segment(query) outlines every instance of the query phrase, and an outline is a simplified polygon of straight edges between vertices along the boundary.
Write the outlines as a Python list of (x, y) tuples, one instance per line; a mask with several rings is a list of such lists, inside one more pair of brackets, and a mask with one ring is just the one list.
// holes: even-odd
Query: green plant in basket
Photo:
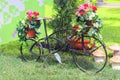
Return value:
[(17, 23), (17, 28), (16, 29), (18, 32), (18, 36), (21, 42), (24, 42), (28, 39), (32, 38), (36, 38), (37, 37), (39, 33), (38, 30), (41, 24), (39, 18), (38, 20), (39, 14), (38, 12), (29, 10), (29, 11), (26, 12), (27, 16), (25, 19), (19, 21), (18, 25)]
[(82, 33), (87, 34), (89, 36), (94, 37), (98, 39), (102, 40), (102, 38), (100, 34), (100, 31), (103, 26), (102, 21), (98, 15), (97, 16), (96, 10), (97, 12), (97, 7), (90, 4), (83, 4), (79, 5), (77, 10), (75, 14), (76, 14), (76, 19), (78, 27), (77, 29), (78, 31), (77, 30), (78, 34), (82, 35), (80, 34)]

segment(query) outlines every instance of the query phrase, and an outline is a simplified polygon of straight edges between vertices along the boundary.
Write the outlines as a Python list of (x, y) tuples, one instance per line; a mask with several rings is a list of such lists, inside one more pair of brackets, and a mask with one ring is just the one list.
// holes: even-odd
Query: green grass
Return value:
[(120, 0), (104, 0), (104, 2), (116, 3), (120, 3)]
[(120, 26), (119, 21), (120, 21), (120, 17), (118, 16), (120, 16), (119, 12), (120, 14), (120, 9), (118, 8), (99, 8), (98, 12), (99, 16), (101, 16), (102, 19), (104, 24), (102, 32), (101, 31), (104, 40), (108, 46), (112, 44), (118, 43), (119, 45), (120, 43), (120, 34), (119, 30)]
[(96, 74), (88, 74), (84, 73), (79, 70), (78, 69), (71, 61), (71, 63), (61, 64), (55, 63), (51, 65), (49, 65), (45, 68), (43, 68), (43, 63), (41, 62), (35, 62), (34, 60), (26, 62), (21, 61), (21, 59), (16, 56), (10, 56), (0, 55), (0, 80), (62, 80), (60, 79), (69, 80), (118, 80), (120, 79), (119, 75), (120, 73), (119, 71), (111, 70), (113, 69), (109, 66), (107, 66), (101, 73), (94, 75)]
[[(120, 0), (103, 0), (103, 2), (108, 3), (120, 3)], [(94, 4), (98, 1), (96, 0), (91, 0), (93, 5)]]
[[(60, 79), (69, 80), (119, 80), (120, 78), (119, 73), (120, 75), (120, 71), (114, 70), (111, 68), (110, 64), (107, 65), (103, 71), (98, 74), (94, 75), (95, 74), (86, 74), (82, 72), (74, 65), (72, 61), (67, 63), (59, 64), (56, 62), (55, 62), (51, 64), (47, 64), (49, 65), (45, 68), (43, 68), (43, 63), (41, 62), (35, 62), (35, 60), (29, 60), (28, 62), (24, 62), (20, 59), (19, 48), (19, 43), (18, 41), (14, 41), (7, 44), (1, 45), (0, 48), (0, 80), (62, 80)], [(119, 30), (120, 26), (119, 21), (120, 23), (120, 9), (118, 8), (99, 8), (98, 11), (99, 16), (103, 19), (104, 27), (102, 31), (103, 38), (107, 46), (107, 47), (116, 43), (120, 44), (120, 32)], [(107, 49), (109, 53), (114, 53), (112, 52)]]
[[(104, 26), (103, 24), (103, 28), (101, 32), (101, 33), (103, 37), (103, 39), (107, 47), (107, 48), (111, 45), (118, 44), (120, 45), (120, 31), (119, 33), (120, 28), (119, 30), (120, 26), (119, 22), (120, 20), (120, 16), (119, 18), (120, 14), (119, 15), (120, 11), (120, 8), (99, 8), (98, 11), (99, 16), (102, 18), (103, 22)], [(112, 52), (107, 49), (108, 51), (110, 53), (107, 53), (111, 55), (114, 53)]]

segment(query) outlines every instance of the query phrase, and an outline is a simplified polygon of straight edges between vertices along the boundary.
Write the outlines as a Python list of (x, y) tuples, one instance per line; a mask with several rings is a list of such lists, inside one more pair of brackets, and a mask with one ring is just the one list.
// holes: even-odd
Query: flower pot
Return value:
[[(67, 36), (67, 41), (68, 41), (71, 47), (79, 50), (83, 50), (82, 42), (81, 38), (80, 40), (76, 39), (71, 39), (68, 37)], [(89, 40), (84, 40), (84, 45), (85, 49), (89, 50), (93, 48), (95, 45), (95, 43), (91, 43), (91, 40), (87, 39)]]
[(29, 29), (27, 32), (27, 37), (31, 38), (35, 38), (36, 34), (35, 30)]

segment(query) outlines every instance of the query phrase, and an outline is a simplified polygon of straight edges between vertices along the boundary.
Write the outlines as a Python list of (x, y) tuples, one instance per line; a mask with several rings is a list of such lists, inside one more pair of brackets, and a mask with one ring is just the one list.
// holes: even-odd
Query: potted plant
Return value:
[(27, 19), (20, 20), (18, 24), (16, 29), (18, 32), (18, 36), (21, 42), (22, 41), (23, 42), (30, 38), (36, 38), (37, 36), (37, 34), (39, 34), (38, 30), (40, 26), (40, 23), (41, 25), (39, 18), (38, 20), (39, 14), (38, 12), (29, 10), (29, 11), (26, 12), (27, 17), (25, 18)]
[(79, 6), (75, 14), (76, 14), (76, 20), (78, 25), (80, 25), (81, 29), (80, 27), (81, 30), (77, 33), (81, 34), (82, 32), (87, 34), (89, 36), (93, 36), (100, 39), (101, 38), (100, 35), (100, 28), (101, 30), (103, 23), (102, 25), (102, 21), (99, 17), (96, 12), (97, 11), (97, 7), (90, 4), (83, 4), (79, 5)]
[[(77, 49), (78, 50), (82, 50), (83, 49), (82, 40), (78, 38), (78, 35), (75, 36), (71, 38), (67, 37), (67, 40), (72, 47), (73, 48)], [(89, 50), (95, 46), (95, 42), (88, 39), (86, 40), (84, 40), (84, 47), (88, 50)]]
[[(102, 27), (102, 21), (99, 17), (96, 12), (97, 11), (97, 7), (90, 4), (83, 4), (79, 5), (77, 10), (76, 11), (75, 16), (76, 14), (76, 21), (77, 25), (72, 28), (75, 30), (77, 36), (81, 36), (83, 34), (86, 36), (97, 38), (97, 39), (102, 40), (102, 38), (100, 34), (100, 31)], [(84, 43), (86, 43), (86, 41), (84, 38)], [(87, 41), (89, 40), (88, 38)], [(89, 44), (84, 44), (87, 45)], [(79, 39), (81, 38), (77, 38)], [(76, 40), (78, 41), (80, 40)], [(76, 43), (77, 45), (77, 42)]]

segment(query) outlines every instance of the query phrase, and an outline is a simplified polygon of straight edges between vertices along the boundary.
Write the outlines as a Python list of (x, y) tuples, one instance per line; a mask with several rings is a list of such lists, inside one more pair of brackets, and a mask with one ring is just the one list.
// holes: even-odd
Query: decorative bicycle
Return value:
[[(40, 55), (37, 55), (37, 60), (39, 60), (43, 55), (46, 55), (46, 57), (44, 56), (45, 60), (44, 58), (44, 63), (46, 63), (46, 62), (51, 55), (60, 51), (63, 52), (61, 53), (67, 52), (71, 54), (74, 62), (78, 68), (84, 72), (90, 72), (88, 71), (92, 72), (90, 71), (97, 73), (101, 71), (105, 66), (107, 62), (107, 54), (106, 47), (103, 41), (100, 40), (94, 37), (89, 36), (83, 33), (81, 35), (77, 35), (75, 30), (73, 29), (75, 28), (72, 28), (68, 29), (64, 29), (51, 33), (53, 34), (48, 35), (46, 30), (45, 28), (46, 36), (46, 37), (38, 39), (39, 40), (35, 40), (34, 38), (27, 39), (26, 41), (27, 43), (31, 42), (32, 40), (32, 44), (30, 43), (29, 48), (30, 46), (29, 50), (32, 54), (37, 53)], [(94, 56), (94, 53), (98, 50), (102, 50), (103, 52), (98, 55), (102, 55), (100, 54), (104, 53), (102, 57), (103, 57), (103, 60), (99, 62), (95, 62), (94, 59), (97, 56)], [(67, 34), (63, 36), (65, 37), (62, 39), (57, 38), (56, 34), (60, 33), (60, 34), (65, 32)], [(26, 58), (23, 55), (23, 51), (25, 50), (22, 50), (27, 48), (23, 48), (23, 45), (21, 45), (20, 49), (22, 57), (23, 57), (24, 60)], [(43, 17), (45, 27), (46, 29), (46, 20), (48, 19), (44, 18)], [(45, 54), (44, 52), (45, 51), (49, 54)], [(38, 48), (37, 51), (34, 49)]]
[[(78, 27), (63, 29), (56, 31), (49, 35), (47, 33), (46, 24), (46, 20), (48, 20), (48, 18), (43, 18), (39, 20), (43, 20), (44, 24), (45, 32), (46, 36), (43, 38), (41, 38), (37, 40), (36, 41), (35, 37), (27, 38), (25, 38), (26, 43), (28, 43), (28, 46), (27, 44), (29, 50), (32, 54), (37, 53), (37, 60), (39, 60), (43, 55), (44, 57), (44, 64), (46, 63), (48, 59), (51, 55), (60, 51), (63, 53), (65, 52), (70, 53), (74, 62), (78, 68), (84, 72), (93, 72), (97, 73), (101, 71), (105, 66), (107, 62), (107, 52), (106, 47), (102, 39), (101, 41), (99, 36), (94, 36), (94, 33), (98, 33), (99, 31), (99, 29), (95, 28), (94, 27), (93, 24), (90, 23), (93, 21), (88, 20), (84, 20), (87, 22), (83, 23), (88, 26), (89, 24), (89, 27), (83, 27), (85, 28)], [(25, 60), (25, 57), (23, 56), (23, 52), (25, 48), (23, 48), (23, 43), (20, 48), (20, 51), (23, 59)], [(61, 36), (63, 36), (63, 38), (61, 39), (55, 34), (60, 34), (64, 33), (66, 34)], [(89, 36), (89, 31), (93, 30), (94, 29), (95, 29), (95, 32), (90, 35)], [(81, 20), (80, 18), (82, 17), (78, 16), (77, 21)], [(95, 60), (97, 60), (96, 57), (100, 59), (101, 60), (99, 60), (95, 62)], [(83, 30), (81, 30), (79, 32), (79, 28)], [(47, 53), (44, 52), (46, 51)], [(98, 55), (96, 54), (99, 53)], [(92, 24), (92, 28), (91, 26)], [(39, 49), (36, 49), (37, 48)]]

